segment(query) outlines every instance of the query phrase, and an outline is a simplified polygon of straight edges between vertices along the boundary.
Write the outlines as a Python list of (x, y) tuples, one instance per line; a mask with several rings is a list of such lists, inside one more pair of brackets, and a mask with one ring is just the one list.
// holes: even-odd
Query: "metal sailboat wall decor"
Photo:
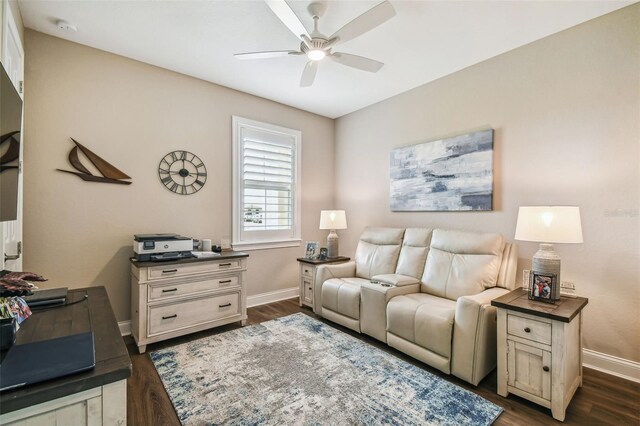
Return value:
[[(70, 138), (76, 146), (71, 149), (68, 158), (72, 166), (77, 172), (67, 170), (57, 169), (55, 170), (75, 175), (86, 181), (107, 183), (122, 184), (127, 185), (133, 183), (122, 179), (130, 179), (132, 178), (106, 161), (72, 138)], [(82, 152), (103, 176), (97, 176), (91, 173), (81, 162), (78, 154), (78, 150)]]

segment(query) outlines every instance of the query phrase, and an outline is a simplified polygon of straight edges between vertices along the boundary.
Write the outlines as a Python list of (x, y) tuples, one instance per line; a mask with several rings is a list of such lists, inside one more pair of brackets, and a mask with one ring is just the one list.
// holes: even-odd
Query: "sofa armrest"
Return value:
[(383, 283), (390, 284), (396, 287), (401, 287), (420, 283), (420, 280), (411, 276), (404, 275), (398, 274), (382, 274), (371, 277), (372, 282), (378, 281)]
[(361, 287), (379, 293), (383, 296), (385, 300), (385, 304), (392, 298), (396, 296), (414, 293), (419, 293), (420, 289), (419, 284), (409, 284), (401, 286), (397, 286), (393, 285), (389, 287), (386, 287), (379, 284), (373, 283), (363, 283)]
[(321, 315), (322, 311), (321, 295), (322, 293), (322, 284), (327, 280), (333, 278), (344, 278), (355, 277), (356, 271), (356, 265), (355, 261), (350, 261), (345, 263), (320, 265), (317, 269), (315, 279), (313, 302), (313, 309), (316, 314)]
[(451, 371), (454, 375), (476, 386), (496, 365), (496, 335), (497, 331), (495, 307), (491, 306), (491, 300), (510, 292), (505, 288), (494, 287), (477, 294), (468, 296), (463, 296), (457, 299), (454, 321), (454, 326), (452, 350)]
[(362, 332), (379, 340), (386, 343), (387, 339), (386, 333), (387, 319), (386, 311), (388, 302), (394, 297), (407, 294), (420, 292), (420, 286), (418, 283), (401, 286), (392, 286), (388, 287), (368, 282), (364, 282), (361, 287), (360, 326)]

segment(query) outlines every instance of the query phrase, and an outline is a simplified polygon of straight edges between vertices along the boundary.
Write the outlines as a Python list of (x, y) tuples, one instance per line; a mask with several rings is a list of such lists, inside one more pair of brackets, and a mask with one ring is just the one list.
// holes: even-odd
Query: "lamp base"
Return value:
[(331, 229), (329, 234), (327, 238), (327, 258), (335, 258), (339, 256), (339, 249), (338, 236), (335, 230)]
[(538, 251), (534, 255), (532, 259), (532, 265), (531, 272), (541, 274), (555, 274), (557, 278), (556, 285), (552, 287), (551, 300), (560, 300), (560, 285), (561, 281), (560, 279), (561, 263), (560, 258), (555, 251), (553, 244), (545, 243), (541, 243)]

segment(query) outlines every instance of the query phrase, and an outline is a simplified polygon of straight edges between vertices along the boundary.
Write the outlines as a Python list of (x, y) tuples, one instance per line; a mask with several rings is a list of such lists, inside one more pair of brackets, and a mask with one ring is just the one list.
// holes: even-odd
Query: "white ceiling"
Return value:
[[(261, 60), (237, 60), (232, 54), (253, 51), (298, 49), (299, 42), (262, 1), (128, 1), (106, 0), (90, 1), (18, 0), (25, 27), (226, 86), (332, 118), (344, 115), (533, 41), (628, 5), (635, 1), (391, 1), (397, 12), (394, 18), (360, 37), (337, 46), (334, 50), (373, 58), (386, 64), (377, 74), (357, 70), (326, 60), (321, 62), (314, 86), (300, 89), (299, 82), (306, 58), (299, 56)], [(346, 1), (329, 1), (325, 15), (320, 21), (320, 31), (328, 36), (360, 14), (377, 4), (380, 0)], [(308, 29), (312, 30), (312, 20), (305, 9), (310, 1), (287, 1)], [(77, 26), (78, 33), (63, 32), (55, 26), (56, 19), (64, 19)]]

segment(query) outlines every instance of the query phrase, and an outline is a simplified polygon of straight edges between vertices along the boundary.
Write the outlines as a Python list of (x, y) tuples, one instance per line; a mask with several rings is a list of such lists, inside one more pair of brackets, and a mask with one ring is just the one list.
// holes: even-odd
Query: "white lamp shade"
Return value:
[(519, 210), (515, 234), (515, 240), (529, 241), (545, 243), (582, 243), (583, 241), (579, 207), (573, 206), (522, 206)]
[(328, 230), (347, 229), (346, 215), (344, 210), (321, 210), (320, 225), (319, 229)]

